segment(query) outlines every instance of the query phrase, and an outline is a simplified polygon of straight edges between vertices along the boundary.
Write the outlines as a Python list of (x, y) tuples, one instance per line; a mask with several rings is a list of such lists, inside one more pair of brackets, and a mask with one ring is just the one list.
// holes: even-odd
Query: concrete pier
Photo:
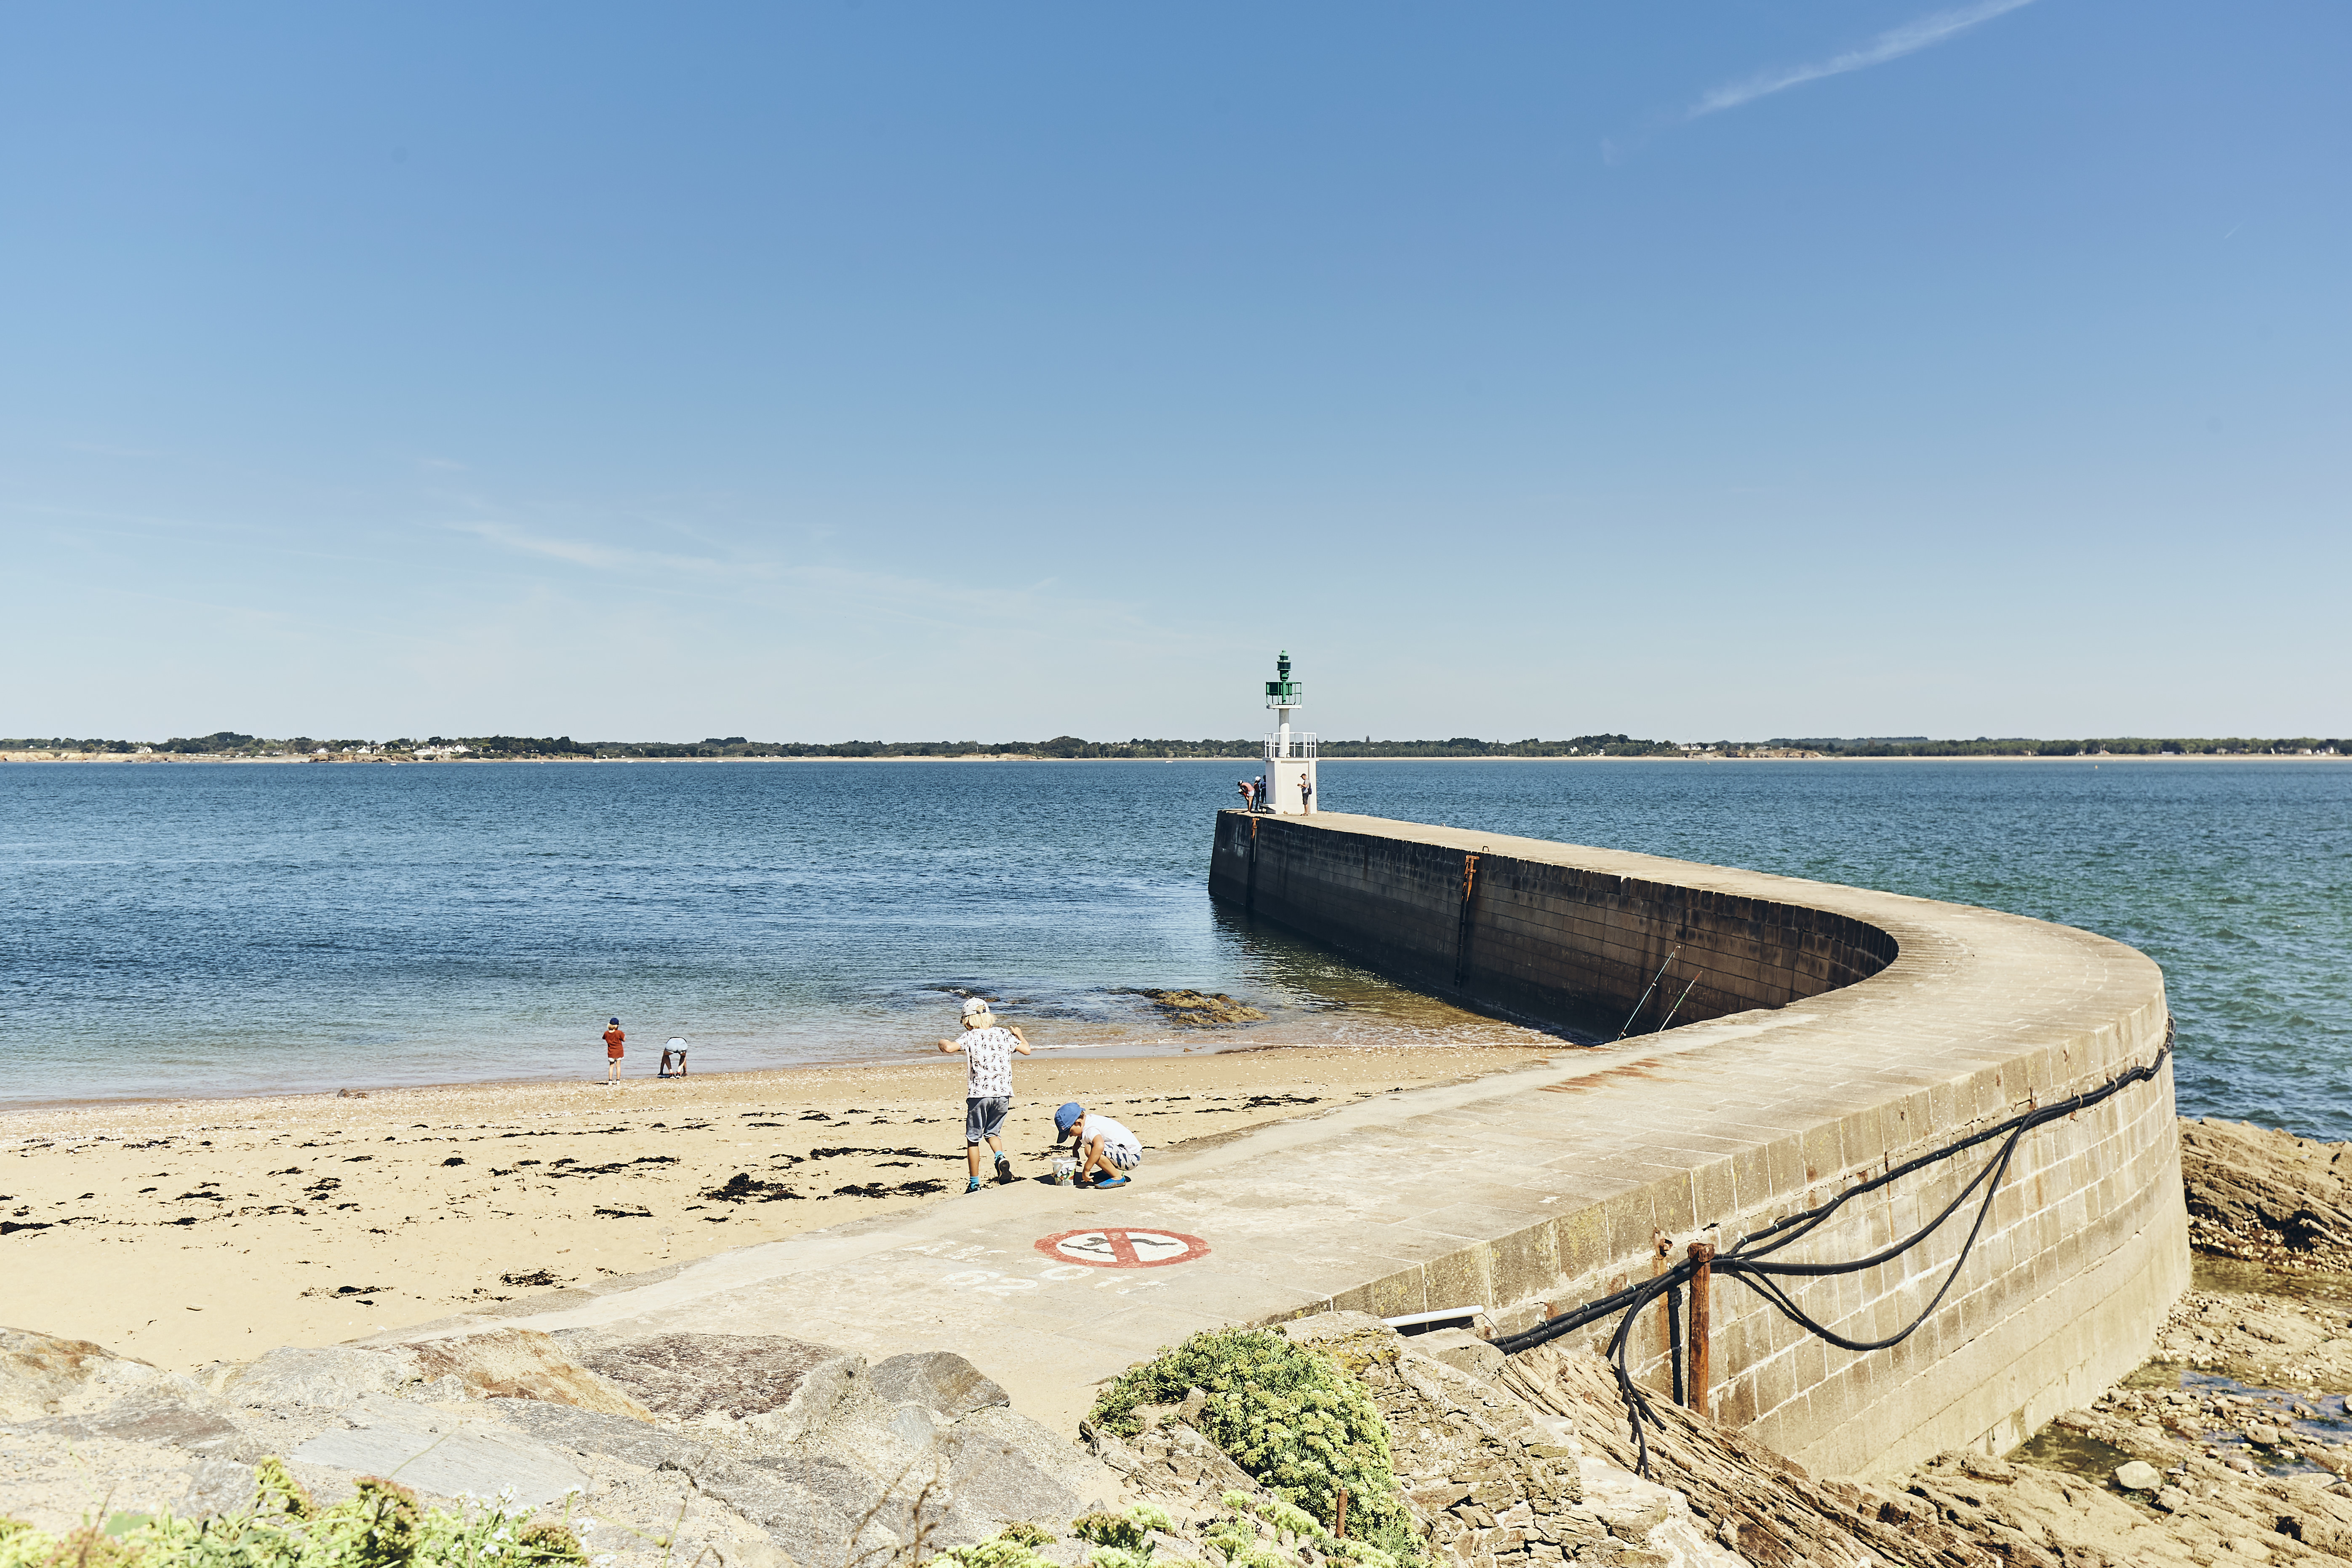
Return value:
[[(1492, 1248), (1489, 1292), (1512, 1330), (1534, 1321), (1529, 1297), (1572, 1304), (1654, 1270), (1656, 1234), (1727, 1244), (1748, 1230), (2037, 1104), (2078, 1094), (2156, 1057), (2168, 1025), (2160, 971), (2137, 951), (2090, 933), (1981, 909), (1638, 855), (1337, 814), (1280, 821), (1223, 813), (1211, 858), (1213, 894), (1412, 981), (1526, 1015), (1580, 1022), (1624, 1016), (1649, 992), (1634, 1027), (1676, 1026), (1643, 1043), (1673, 1057), (1547, 1089), (1582, 1101), (1590, 1118), (1562, 1134), (1574, 1152), (1542, 1164), (1571, 1181), (1574, 1212)], [(2189, 1275), (2169, 1067), (2159, 1078), (2027, 1139), (1977, 1251), (1923, 1331), (1893, 1351), (1853, 1355), (1811, 1338), (1737, 1284), (1716, 1289), (1711, 1408), (1800, 1460), (1839, 1471), (1896, 1464), (1957, 1444), (2000, 1452), (2136, 1364)], [(1819, 1283), (1805, 1305), (1852, 1339), (1883, 1338), (1924, 1307), (1953, 1263), (1966, 1226), (1957, 1224), (1897, 1263)], [(1940, 1210), (1982, 1163), (1980, 1154), (1949, 1161), (1874, 1196), (1794, 1251), (1797, 1260), (1827, 1262), (1869, 1255)], [(1644, 1334), (1646, 1382), (1664, 1384), (1663, 1339)]]
[[(1676, 943), (1701, 974), (1673, 1029), (1595, 1049), (1570, 1047), (1522, 1071), (1394, 1095), (1195, 1147), (1149, 1151), (1134, 1186), (1104, 1194), (1022, 1184), (384, 1337), (406, 1339), (501, 1321), (536, 1328), (791, 1335), (869, 1354), (954, 1349), (1006, 1387), (1022, 1411), (1067, 1431), (1103, 1379), (1194, 1329), (1350, 1307), (1389, 1316), (1477, 1304), (1507, 1332), (1650, 1271), (1657, 1237), (1732, 1238), (1922, 1152), (2153, 1059), (2167, 1028), (2161, 973), (2142, 954), (2095, 935), (1993, 911), (1653, 858), (1331, 814), (1279, 819), (1231, 813), (1218, 822), (1213, 889), (1402, 974), (1530, 1011), (1625, 1006)], [(1879, 1473), (1948, 1447), (2002, 1451), (2137, 1364), (2189, 1272), (2169, 1072), (2027, 1138), (1975, 1251), (1926, 1329), (1894, 1352), (1851, 1355), (1801, 1332), (1734, 1282), (1717, 1282), (1713, 1305), (1711, 1408), (1819, 1473)], [(1923, 1306), (1955, 1258), (1962, 1225), (1900, 1261), (1801, 1289), (1807, 1309), (1852, 1337), (1875, 1337)], [(1935, 1213), (1979, 1166), (1967, 1154), (1857, 1203), (1793, 1253), (1818, 1262), (1859, 1257)], [(1665, 1384), (1658, 1323), (1635, 1338), (1643, 1380)]]

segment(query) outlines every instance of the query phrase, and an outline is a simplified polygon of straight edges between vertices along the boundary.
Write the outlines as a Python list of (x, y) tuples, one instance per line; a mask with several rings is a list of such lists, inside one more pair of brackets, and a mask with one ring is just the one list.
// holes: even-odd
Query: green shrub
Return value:
[(1031, 1550), (1037, 1542), (1014, 1538), (1010, 1529), (989, 1540), (947, 1550), (925, 1560), (925, 1568), (942, 1568), (949, 1564), (960, 1564), (961, 1568), (1055, 1568)]
[(0, 1568), (588, 1568), (588, 1557), (570, 1528), (554, 1523), (529, 1524), (529, 1513), (512, 1514), (497, 1505), (452, 1510), (422, 1508), (408, 1489), (375, 1477), (360, 1479), (354, 1498), (322, 1509), (274, 1458), (257, 1467), (255, 1504), (246, 1511), (201, 1521), (117, 1515), (109, 1524), (120, 1531), (110, 1535), (89, 1524), (58, 1538), (16, 1521), (0, 1521)]
[(1049, 1544), (1057, 1538), (1055, 1533), (1036, 1524), (1024, 1521), (1018, 1521), (1005, 1525), (998, 1533), (999, 1538), (1013, 1542), (1033, 1548)]
[(1359, 1383), (1335, 1359), (1264, 1330), (1204, 1331), (1116, 1378), (1092, 1409), (1095, 1424), (1130, 1436), (1139, 1428), (1137, 1405), (1180, 1402), (1195, 1387), (1209, 1396), (1194, 1422), (1200, 1431), (1272, 1494), (1306, 1511), (1319, 1527), (1335, 1521), (1338, 1491), (1349, 1492), (1350, 1532), (1377, 1540), (1410, 1527), (1394, 1473), (1386, 1426)]
[(1149, 1555), (1151, 1547), (1147, 1539), (1150, 1527), (1129, 1517), (1104, 1512), (1097, 1512), (1081, 1517), (1072, 1521), (1071, 1533), (1095, 1546)]

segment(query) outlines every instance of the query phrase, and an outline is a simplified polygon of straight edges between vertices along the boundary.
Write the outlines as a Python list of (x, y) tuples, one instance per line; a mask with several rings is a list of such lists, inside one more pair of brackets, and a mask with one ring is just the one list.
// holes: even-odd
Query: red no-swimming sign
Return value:
[(1057, 1262), (1110, 1268), (1157, 1268), (1191, 1261), (1208, 1255), (1212, 1249), (1203, 1239), (1181, 1233), (1144, 1228), (1102, 1227), (1066, 1232), (1038, 1239), (1034, 1246)]

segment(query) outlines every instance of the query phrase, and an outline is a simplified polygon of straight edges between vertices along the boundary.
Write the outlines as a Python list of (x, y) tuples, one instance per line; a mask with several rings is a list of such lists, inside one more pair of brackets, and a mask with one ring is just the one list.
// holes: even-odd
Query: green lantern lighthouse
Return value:
[(1303, 704), (1303, 683), (1292, 679), (1292, 662), (1286, 649), (1278, 654), (1276, 679), (1265, 682), (1265, 706), (1276, 714), (1277, 728), (1265, 739), (1265, 792), (1260, 806), (1277, 815), (1307, 815), (1316, 809), (1317, 736), (1294, 732), (1291, 712)]

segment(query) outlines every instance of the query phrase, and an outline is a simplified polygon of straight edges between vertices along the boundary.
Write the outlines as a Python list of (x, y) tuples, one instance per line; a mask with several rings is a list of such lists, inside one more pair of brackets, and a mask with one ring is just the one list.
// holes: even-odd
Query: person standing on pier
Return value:
[(1002, 1142), (1003, 1125), (1009, 1110), (1011, 1092), (1010, 1058), (1013, 1054), (1030, 1055), (1032, 1049), (1017, 1027), (999, 1026), (986, 1000), (973, 995), (964, 1002), (961, 1012), (962, 1033), (957, 1040), (938, 1040), (940, 1052), (966, 1054), (968, 1073), (965, 1132), (967, 1141), (968, 1194), (981, 1190), (981, 1145), (984, 1141), (993, 1153), (995, 1180), (1001, 1184), (1013, 1183), (1014, 1175)]

